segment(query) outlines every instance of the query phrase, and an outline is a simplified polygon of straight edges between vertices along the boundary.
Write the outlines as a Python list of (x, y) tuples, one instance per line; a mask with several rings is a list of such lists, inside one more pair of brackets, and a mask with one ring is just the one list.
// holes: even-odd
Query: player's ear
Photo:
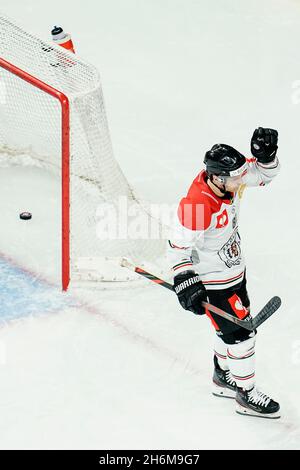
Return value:
[(221, 176), (213, 175), (213, 182), (215, 182), (215, 181), (223, 184), (224, 182), (224, 178)]

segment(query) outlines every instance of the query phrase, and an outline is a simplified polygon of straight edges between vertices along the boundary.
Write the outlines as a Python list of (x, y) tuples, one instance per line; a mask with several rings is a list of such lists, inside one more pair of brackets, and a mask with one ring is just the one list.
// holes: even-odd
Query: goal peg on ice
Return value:
[[(211, 312), (224, 318), (248, 330), (253, 331), (265, 321), (274, 313), (278, 310), (281, 304), (281, 299), (277, 296), (273, 296), (267, 303), (257, 315), (253, 319), (247, 320), (242, 320), (215, 306), (207, 302), (202, 302), (202, 306)], [(159, 278), (153, 274), (148, 272), (141, 268), (136, 266), (132, 263), (126, 258), (122, 258), (121, 263), (120, 261), (121, 266), (125, 267), (148, 279), (153, 282), (162, 286), (174, 292), (172, 284), (171, 284), (164, 280)]]

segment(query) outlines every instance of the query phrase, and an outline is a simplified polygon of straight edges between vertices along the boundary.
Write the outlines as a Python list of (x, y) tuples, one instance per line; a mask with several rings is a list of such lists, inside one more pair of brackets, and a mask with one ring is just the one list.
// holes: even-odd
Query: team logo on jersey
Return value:
[(241, 263), (241, 258), (240, 237), (238, 231), (236, 230), (229, 239), (223, 246), (219, 251), (218, 254), (221, 260), (225, 263), (227, 267), (231, 268), (233, 266), (240, 265)]
[(216, 228), (222, 228), (229, 224), (228, 223), (229, 219), (228, 218), (228, 214), (226, 209), (224, 209), (224, 211), (218, 216), (217, 217), (217, 223)]

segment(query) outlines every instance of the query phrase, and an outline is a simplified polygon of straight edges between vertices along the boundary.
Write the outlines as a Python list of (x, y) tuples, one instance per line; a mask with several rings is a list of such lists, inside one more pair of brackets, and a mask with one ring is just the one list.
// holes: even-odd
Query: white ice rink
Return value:
[[(213, 330), (207, 319), (182, 310), (174, 296), (163, 288), (142, 282), (140, 287), (108, 290), (71, 289), (68, 294), (62, 294), (57, 286), (59, 269), (58, 206), (54, 178), (33, 167), (10, 167), (0, 163), (0, 275), (1, 312), (0, 320), (0, 449), (300, 449), (300, 365), (299, 254), (300, 227), (298, 201), (300, 165), (299, 161), (300, 65), (300, 3), (293, 0), (89, 0), (83, 2), (51, 0), (51, 5), (35, 0), (1, 0), (1, 11), (18, 20), (40, 37), (48, 40), (51, 27), (58, 23), (72, 34), (77, 53), (100, 70), (114, 153), (129, 181), (142, 197), (153, 202), (176, 203), (200, 169), (205, 151), (217, 142), (229, 143), (248, 156), (251, 134), (258, 125), (279, 129), (279, 155), (282, 165), (281, 173), (269, 187), (247, 189), (243, 196), (240, 229), (247, 261), (248, 283), (253, 311), (258, 310), (272, 295), (279, 295), (283, 302), (280, 311), (260, 328), (257, 340), (257, 384), (281, 404), (282, 418), (274, 421), (241, 416), (234, 413), (234, 401), (211, 396)], [(19, 221), (20, 210), (31, 210), (34, 218), (29, 222)]]

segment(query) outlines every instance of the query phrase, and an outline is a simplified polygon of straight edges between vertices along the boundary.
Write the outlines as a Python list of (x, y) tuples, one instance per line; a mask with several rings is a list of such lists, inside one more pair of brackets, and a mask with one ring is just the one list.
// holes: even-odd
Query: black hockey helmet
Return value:
[(241, 175), (246, 169), (246, 158), (240, 153), (232, 147), (228, 145), (224, 144), (215, 144), (210, 150), (206, 152), (205, 156), (204, 161), (208, 175), (213, 175), (231, 176), (229, 177)]

